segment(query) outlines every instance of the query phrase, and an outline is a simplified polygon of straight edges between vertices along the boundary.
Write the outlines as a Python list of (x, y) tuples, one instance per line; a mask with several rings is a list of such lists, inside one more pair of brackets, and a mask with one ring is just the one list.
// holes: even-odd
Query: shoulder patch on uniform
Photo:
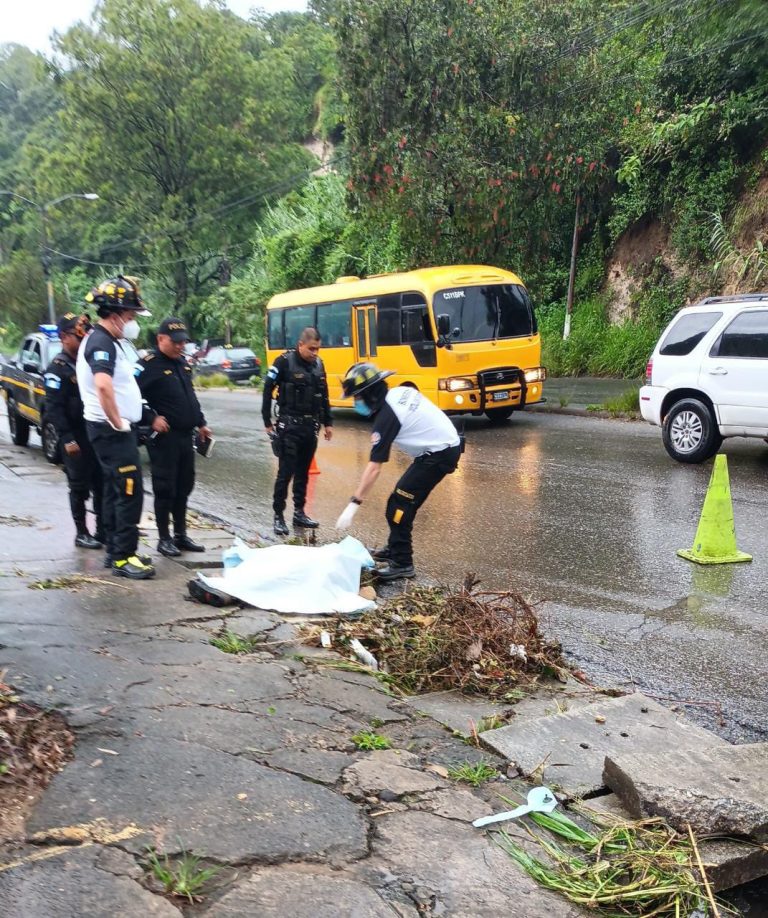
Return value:
[(279, 372), (277, 368), (274, 365), (269, 368), (267, 375), (268, 377), (273, 380), (278, 378)]
[(110, 360), (110, 355), (108, 351), (94, 351), (93, 356), (94, 361), (106, 361)]
[(381, 440), (381, 435), (378, 431), (371, 434), (371, 443), (374, 447), (379, 444)]
[(143, 358), (144, 362), (149, 362), (149, 361), (154, 359), (156, 355), (153, 353), (149, 353)]
[(163, 371), (164, 373), (164, 375), (172, 375), (173, 371), (168, 369), (167, 369)]
[(61, 381), (58, 375), (53, 373), (49, 373), (44, 376), (45, 386), (48, 388), (57, 390), (61, 388)]

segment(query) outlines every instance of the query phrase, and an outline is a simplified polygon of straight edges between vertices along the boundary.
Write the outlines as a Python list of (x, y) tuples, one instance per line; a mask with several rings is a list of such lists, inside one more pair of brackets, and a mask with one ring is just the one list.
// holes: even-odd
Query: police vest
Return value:
[(296, 351), (289, 351), (285, 356), (288, 364), (284, 378), (279, 380), (278, 405), (281, 416), (310, 416), (316, 420), (320, 419), (323, 408), (323, 381), (324, 373), (321, 362), (317, 360), (310, 366), (300, 359)]

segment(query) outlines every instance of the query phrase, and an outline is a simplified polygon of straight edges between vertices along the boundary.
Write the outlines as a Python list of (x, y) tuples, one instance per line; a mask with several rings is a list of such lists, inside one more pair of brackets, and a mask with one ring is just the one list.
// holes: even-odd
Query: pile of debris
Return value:
[(46, 712), (22, 700), (12, 687), (4, 683), (0, 671), (0, 841), (4, 841), (16, 826), (20, 811), (28, 806), (36, 791), (43, 789), (73, 754), (74, 736), (59, 715)]
[[(503, 699), (544, 676), (565, 679), (566, 671), (559, 644), (545, 639), (540, 632), (538, 617), (529, 603), (517, 592), (481, 592), (473, 574), (468, 574), (461, 588), (454, 591), (436, 588), (415, 587), (389, 600), (383, 608), (352, 621), (338, 621), (332, 636), (335, 647), (360, 642), (389, 684), (409, 695), (451, 689)], [(319, 642), (321, 630), (313, 625), (306, 636), (309, 643)]]

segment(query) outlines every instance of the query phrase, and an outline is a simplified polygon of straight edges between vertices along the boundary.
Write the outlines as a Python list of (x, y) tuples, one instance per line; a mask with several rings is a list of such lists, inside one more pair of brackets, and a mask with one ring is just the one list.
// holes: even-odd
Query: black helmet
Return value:
[(125, 310), (134, 310), (138, 315), (149, 316), (152, 315), (145, 307), (139, 293), (138, 282), (136, 278), (119, 275), (117, 277), (104, 281), (85, 295), (86, 302), (95, 304), (99, 314), (103, 316)]
[(386, 370), (379, 370), (374, 364), (367, 362), (360, 362), (350, 368), (342, 381), (343, 396), (347, 398), (356, 396), (377, 383), (394, 374), (394, 371)]

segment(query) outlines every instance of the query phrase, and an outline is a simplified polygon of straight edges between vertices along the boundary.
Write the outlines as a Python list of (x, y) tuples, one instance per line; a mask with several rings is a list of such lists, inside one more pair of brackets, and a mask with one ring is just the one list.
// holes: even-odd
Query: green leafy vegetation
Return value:
[[(18, 196), (0, 196), (0, 350), (13, 350), (23, 332), (46, 316), (40, 208), (45, 203), (56, 309), (77, 305), (91, 284), (119, 269), (138, 276), (154, 314), (181, 313), (198, 338), (223, 336), (226, 322), (240, 340), (262, 353), (265, 302), (277, 291), (330, 282), (343, 273), (362, 275), (442, 263), (488, 263), (512, 267), (528, 285), (539, 312), (546, 365), (553, 375), (593, 374), (638, 377), (662, 327), (680, 306), (703, 292), (756, 287), (765, 282), (768, 184), (768, 5), (761, 0), (631, 3), (627, 0), (497, 0), (493, 3), (458, 0), (313, 0), (307, 13), (258, 14), (245, 21), (217, 4), (182, 0), (103, 0), (90, 22), (77, 24), (56, 39), (56, 61), (16, 45), (0, 45), (0, 189)], [(572, 333), (562, 338), (574, 225), (578, 231)], [(99, 194), (97, 202), (67, 196), (85, 190)]]
[(492, 766), (482, 762), (471, 763), (465, 762), (460, 764), (453, 766), (448, 769), (448, 776), (452, 779), (456, 781), (469, 784), (474, 787), (478, 787), (487, 781), (497, 777), (498, 773), (496, 769)]
[(225, 630), (218, 636), (210, 639), (211, 644), (223, 652), (231, 654), (244, 654), (253, 652), (259, 644), (259, 638), (254, 636), (248, 637), (243, 637), (231, 631)]
[(217, 866), (208, 867), (201, 866), (202, 858), (183, 851), (180, 858), (172, 860), (166, 854), (161, 857), (153, 850), (148, 850), (147, 858), (152, 875), (160, 882), (168, 895), (186, 899), (191, 903), (201, 901), (207, 884), (220, 872)]
[(387, 749), (391, 748), (391, 741), (386, 737), (372, 732), (364, 731), (360, 731), (351, 737), (352, 742), (360, 751), (370, 751)]
[(214, 373), (207, 375), (199, 375), (194, 378), (194, 383), (195, 387), (204, 389), (209, 388), (224, 388), (235, 389), (235, 384), (223, 373)]

